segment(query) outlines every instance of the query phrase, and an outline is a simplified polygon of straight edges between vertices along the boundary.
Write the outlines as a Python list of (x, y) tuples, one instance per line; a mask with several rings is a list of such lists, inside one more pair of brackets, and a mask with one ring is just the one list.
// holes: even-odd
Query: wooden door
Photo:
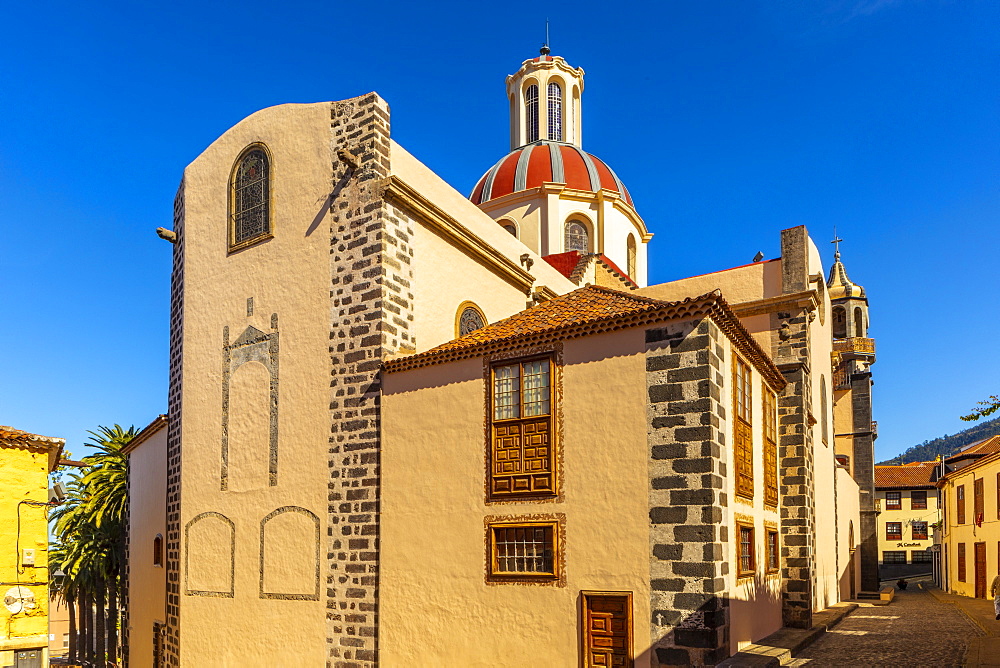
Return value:
[(986, 546), (985, 542), (975, 543), (975, 598), (987, 598), (986, 570)]
[(582, 599), (583, 646), (585, 668), (633, 668), (632, 647), (632, 604), (630, 592), (583, 592)]

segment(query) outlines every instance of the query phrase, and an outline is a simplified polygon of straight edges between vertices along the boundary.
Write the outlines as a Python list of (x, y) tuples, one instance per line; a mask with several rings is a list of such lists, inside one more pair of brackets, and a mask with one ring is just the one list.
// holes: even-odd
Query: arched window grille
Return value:
[(270, 234), (270, 167), (267, 152), (259, 145), (246, 150), (240, 158), (232, 176), (231, 193), (232, 198), (231, 209), (232, 220), (231, 245), (237, 245)]
[(635, 280), (636, 274), (636, 265), (637, 251), (635, 238), (630, 233), (627, 240), (627, 272), (630, 279)]
[(567, 223), (565, 230), (565, 251), (577, 251), (583, 253), (589, 253), (589, 235), (587, 229), (582, 223), (575, 221), (571, 221)]
[(548, 111), (548, 139), (554, 141), (563, 141), (563, 119), (562, 92), (559, 83), (549, 83), (547, 89)]
[(527, 143), (538, 141), (539, 137), (539, 132), (538, 85), (532, 84), (525, 90), (525, 112), (527, 136)]

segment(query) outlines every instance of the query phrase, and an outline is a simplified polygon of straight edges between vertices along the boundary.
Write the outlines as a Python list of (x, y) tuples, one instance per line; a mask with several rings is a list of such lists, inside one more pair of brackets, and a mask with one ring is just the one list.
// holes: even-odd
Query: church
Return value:
[[(128, 656), (133, 666), (636, 666), (713, 665), (785, 626), (809, 628), (813, 613), (877, 585), (873, 492), (871, 411), (866, 296), (850, 290), (839, 254), (827, 278), (819, 251), (804, 226), (780, 231), (780, 257), (662, 284), (647, 284), (652, 236), (630, 191), (610, 165), (582, 148), (584, 72), (544, 49), (507, 77), (511, 148), (463, 196), (392, 139), (390, 106), (375, 93), (337, 102), (281, 105), (259, 111), (227, 130), (185, 169), (174, 203), (174, 228), (158, 232), (173, 244), (168, 409), (165, 446), (165, 602), (162, 613), (128, 614), (131, 646), (155, 649)], [(130, 553), (148, 539), (141, 524), (129, 528)], [(130, 600), (149, 595), (138, 582), (129, 588)]]

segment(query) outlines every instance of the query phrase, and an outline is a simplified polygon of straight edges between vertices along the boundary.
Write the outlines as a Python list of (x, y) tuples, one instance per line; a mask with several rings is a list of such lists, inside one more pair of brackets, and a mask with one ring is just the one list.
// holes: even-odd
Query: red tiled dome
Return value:
[(594, 192), (602, 188), (620, 193), (630, 206), (634, 206), (627, 189), (614, 172), (601, 160), (572, 144), (548, 141), (540, 141), (514, 150), (502, 159), (479, 180), (470, 198), (477, 205), (512, 193), (537, 187), (546, 182), (565, 183), (567, 187)]

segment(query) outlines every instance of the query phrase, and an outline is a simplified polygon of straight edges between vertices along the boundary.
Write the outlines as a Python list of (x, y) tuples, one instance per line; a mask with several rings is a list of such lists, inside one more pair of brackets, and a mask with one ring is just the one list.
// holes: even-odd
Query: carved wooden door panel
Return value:
[(985, 542), (975, 543), (975, 598), (987, 598), (986, 553), (986, 546)]
[(583, 592), (583, 609), (582, 613), (584, 652), (584, 667), (589, 668), (633, 668), (632, 647), (632, 608), (631, 593)]

